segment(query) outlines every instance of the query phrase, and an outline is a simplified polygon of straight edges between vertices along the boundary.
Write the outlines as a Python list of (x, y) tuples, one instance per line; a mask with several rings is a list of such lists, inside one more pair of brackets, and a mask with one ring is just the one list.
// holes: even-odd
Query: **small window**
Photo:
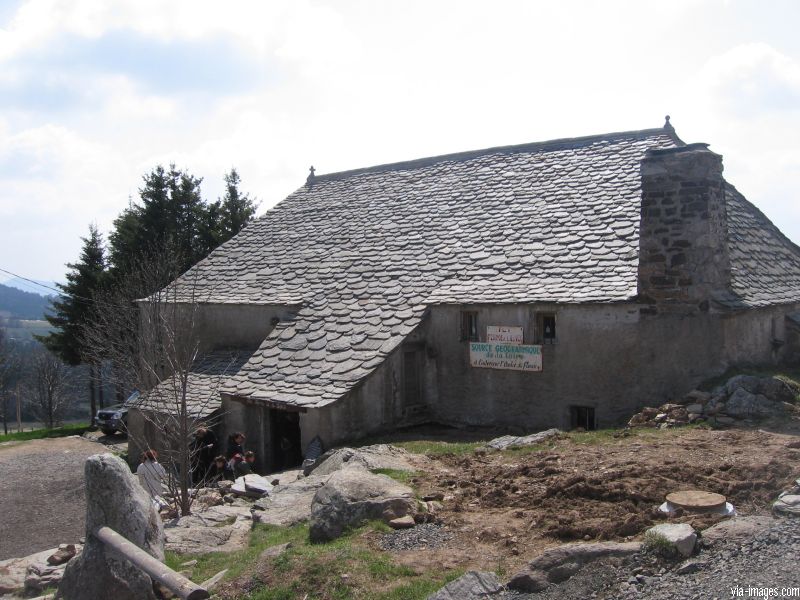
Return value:
[(570, 407), (571, 427), (573, 429), (581, 428), (587, 431), (596, 430), (595, 407), (590, 407), (575, 406)]
[(557, 339), (556, 330), (556, 318), (554, 313), (539, 313), (537, 316), (537, 337), (540, 343), (546, 345), (551, 345), (556, 344)]
[(471, 311), (462, 312), (462, 316), (461, 339), (464, 341), (478, 341), (479, 339), (478, 333), (477, 312)]

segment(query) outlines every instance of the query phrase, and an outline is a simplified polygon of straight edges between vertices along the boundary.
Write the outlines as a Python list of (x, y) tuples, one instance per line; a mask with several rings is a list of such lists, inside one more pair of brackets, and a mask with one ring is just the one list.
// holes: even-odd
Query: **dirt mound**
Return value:
[[(666, 517), (656, 509), (668, 493), (681, 489), (698, 489), (723, 494), (743, 513), (761, 510), (796, 476), (795, 453), (785, 448), (782, 441), (771, 441), (771, 435), (755, 431), (722, 432), (702, 430), (686, 430), (673, 434), (642, 434), (609, 442), (600, 446), (579, 444), (568, 439), (560, 441), (548, 454), (467, 456), (442, 458), (448, 472), (459, 476), (442, 479), (438, 483), (445, 493), (454, 496), (450, 508), (457, 514), (513, 510), (516, 517), (527, 522), (525, 533), (550, 537), (562, 541), (581, 539), (619, 540), (637, 534)], [(703, 528), (719, 520), (717, 516), (684, 514), (676, 519)], [(510, 528), (521, 534), (512, 520)]]

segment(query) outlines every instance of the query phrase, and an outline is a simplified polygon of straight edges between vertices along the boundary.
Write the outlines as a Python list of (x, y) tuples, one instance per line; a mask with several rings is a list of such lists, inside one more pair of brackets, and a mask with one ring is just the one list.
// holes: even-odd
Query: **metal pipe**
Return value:
[(105, 526), (99, 528), (94, 532), (94, 536), (108, 547), (115, 551), (143, 571), (153, 579), (161, 583), (183, 600), (203, 600), (211, 597), (208, 591), (185, 577), (174, 571), (109, 527)]

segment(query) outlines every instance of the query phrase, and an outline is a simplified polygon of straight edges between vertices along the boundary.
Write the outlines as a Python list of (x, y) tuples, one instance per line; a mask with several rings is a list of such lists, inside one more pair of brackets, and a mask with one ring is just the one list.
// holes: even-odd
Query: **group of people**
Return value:
[(256, 456), (254, 452), (244, 449), (245, 435), (241, 432), (235, 432), (229, 437), (226, 454), (216, 456), (207, 466), (201, 463), (200, 468), (206, 483), (214, 483), (224, 479), (232, 481), (239, 477), (253, 473)]
[[(204, 426), (196, 429), (191, 447), (191, 462), (192, 480), (195, 485), (213, 485), (222, 480), (234, 481), (238, 477), (254, 473), (255, 453), (244, 448), (245, 436), (242, 432), (235, 432), (229, 438), (225, 455), (215, 455), (217, 448), (217, 439), (213, 432)], [(154, 502), (161, 507), (167, 505), (163, 498), (168, 473), (158, 461), (158, 453), (151, 448), (140, 455), (140, 462), (136, 474), (142, 487), (149, 493)]]

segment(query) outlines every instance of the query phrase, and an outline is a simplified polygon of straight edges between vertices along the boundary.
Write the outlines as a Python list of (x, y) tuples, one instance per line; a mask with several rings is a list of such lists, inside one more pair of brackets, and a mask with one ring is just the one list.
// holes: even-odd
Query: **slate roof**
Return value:
[(176, 284), (193, 285), (196, 296), (215, 303), (301, 304), (293, 320), (281, 322), (222, 391), (267, 402), (317, 408), (339, 399), (383, 361), (420, 322), (427, 305), (439, 303), (525, 302), (604, 303), (630, 300), (637, 294), (638, 236), (640, 201), (640, 162), (648, 149), (673, 147), (681, 143), (669, 127), (467, 152), (316, 177), (199, 263)]
[[(209, 417), (221, 406), (220, 389), (224, 381), (238, 372), (250, 356), (252, 352), (226, 351), (218, 351), (206, 354), (195, 360), (187, 380), (187, 411), (190, 416), (197, 418)], [(153, 390), (141, 396), (129, 406), (145, 410), (175, 414), (180, 412), (181, 388), (179, 378), (172, 376), (158, 384)]]
[(718, 294), (715, 299), (729, 308), (750, 308), (772, 305), (800, 302), (800, 248), (783, 235), (769, 219), (732, 186), (728, 185), (726, 191), (726, 201), (728, 232), (728, 242), (731, 264), (731, 293)]

